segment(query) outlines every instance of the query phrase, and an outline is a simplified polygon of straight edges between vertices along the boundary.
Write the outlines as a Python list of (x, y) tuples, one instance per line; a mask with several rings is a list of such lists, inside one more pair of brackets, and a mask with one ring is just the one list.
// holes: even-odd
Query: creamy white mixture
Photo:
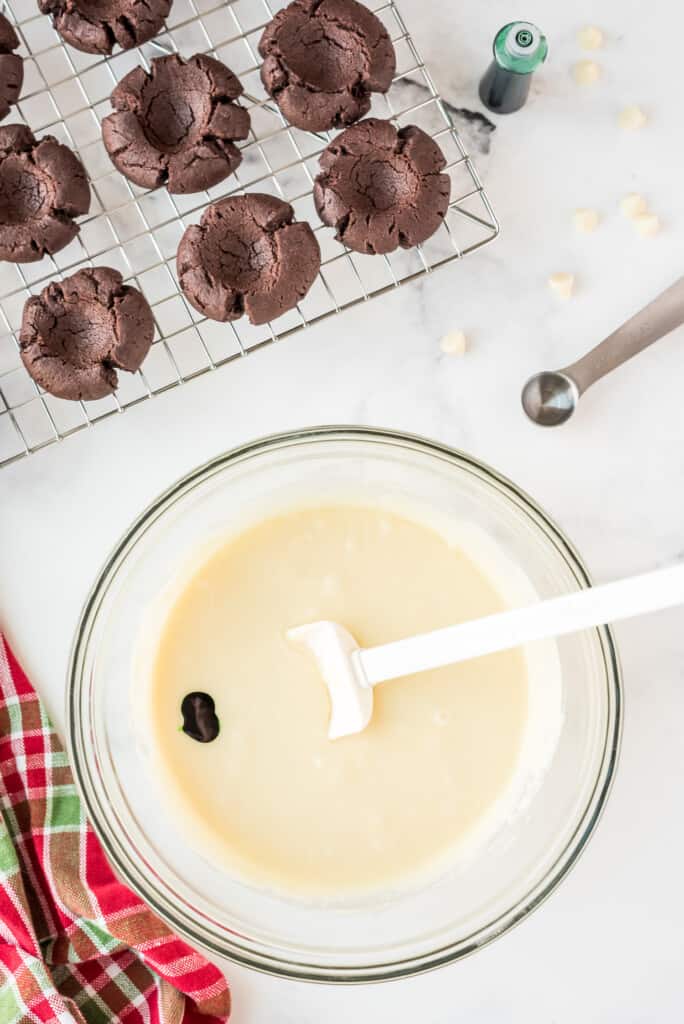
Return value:
[[(177, 579), (145, 626), (149, 656), (141, 661), (153, 755), (151, 769), (184, 836), (202, 855), (250, 883), (312, 898), (413, 883), (471, 854), (525, 804), (552, 756), (562, 716), (560, 674), (555, 644), (545, 643), (382, 684), (375, 690), (373, 722), (362, 734), (331, 742), (326, 736), (329, 711), (327, 693), (312, 661), (286, 641), (287, 628), (324, 617), (344, 624), (364, 647), (536, 600), (526, 576), (476, 527), (427, 523), (424, 510), (338, 503), (294, 507), (261, 521), (203, 552)], [(222, 728), (216, 741), (202, 745), (180, 731), (182, 698), (193, 690), (212, 695)]]

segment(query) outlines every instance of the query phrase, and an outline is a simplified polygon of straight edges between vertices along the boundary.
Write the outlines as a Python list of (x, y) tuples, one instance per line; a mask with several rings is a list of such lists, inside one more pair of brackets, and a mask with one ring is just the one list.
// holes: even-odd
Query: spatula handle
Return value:
[(583, 590), (523, 608), (513, 610), (356, 652), (356, 656), (369, 685), (519, 646), (537, 640), (564, 635), (684, 603), (684, 562), (674, 566)]

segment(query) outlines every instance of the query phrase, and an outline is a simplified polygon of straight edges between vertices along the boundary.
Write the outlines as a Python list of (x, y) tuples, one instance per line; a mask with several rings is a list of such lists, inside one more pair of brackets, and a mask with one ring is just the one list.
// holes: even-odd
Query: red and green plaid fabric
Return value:
[(219, 1024), (227, 1019), (230, 1008), (229, 989), (221, 972), (177, 938), (132, 892), (117, 881), (83, 812), (65, 752), (35, 692), (0, 635), (0, 975), (0, 1024), (114, 1024)]

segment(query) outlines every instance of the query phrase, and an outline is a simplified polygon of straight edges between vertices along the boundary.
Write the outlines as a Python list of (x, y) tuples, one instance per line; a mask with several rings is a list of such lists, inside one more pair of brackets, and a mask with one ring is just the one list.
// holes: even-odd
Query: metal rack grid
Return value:
[[(0, 0), (0, 8), (14, 25), (21, 40), (25, 79), (20, 103), (11, 111), (6, 123), (27, 123), (39, 137), (49, 132), (78, 153), (90, 177), (92, 192), (91, 212), (80, 221), (80, 234), (64, 251), (33, 264), (0, 263), (0, 466), (6, 465), (98, 421), (287, 336), (303, 327), (421, 276), (484, 245), (498, 234), (498, 225), (482, 185), (393, 0), (365, 0), (388, 28), (397, 52), (397, 75), (387, 96), (374, 95), (371, 116), (392, 118), (398, 125), (416, 124), (437, 139), (447, 158), (452, 184), (451, 204), (444, 225), (424, 246), (383, 256), (364, 256), (346, 250), (318, 220), (311, 197), (318, 156), (334, 133), (310, 134), (291, 127), (264, 91), (259, 78), (258, 40), (265, 25), (284, 3), (279, 0), (175, 0), (164, 32), (142, 47), (105, 58), (82, 53), (61, 42), (48, 17), (38, 13), (36, 0)], [(228, 65), (242, 80), (252, 121), (251, 137), (242, 145), (243, 160), (235, 175), (207, 192), (184, 196), (137, 188), (112, 167), (101, 140), (100, 121), (110, 111), (109, 96), (116, 83), (138, 63), (148, 66), (151, 58), (174, 52), (211, 54)], [(174, 254), (186, 225), (197, 222), (209, 202), (238, 191), (267, 191), (283, 197), (294, 207), (296, 218), (310, 221), (321, 247), (322, 265), (318, 280), (298, 307), (271, 324), (256, 328), (243, 319), (224, 325), (202, 318), (185, 300), (177, 285)], [(44, 393), (27, 374), (20, 361), (17, 336), (24, 302), (49, 282), (94, 264), (118, 268), (147, 298), (155, 315), (155, 342), (137, 374), (120, 373), (118, 393), (95, 402), (67, 402)]]

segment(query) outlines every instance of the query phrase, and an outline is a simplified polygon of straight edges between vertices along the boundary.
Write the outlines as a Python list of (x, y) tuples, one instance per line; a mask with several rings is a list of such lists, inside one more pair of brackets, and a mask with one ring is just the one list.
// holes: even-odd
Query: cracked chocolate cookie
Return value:
[(242, 157), (233, 140), (246, 139), (251, 126), (248, 112), (233, 101), (242, 93), (242, 86), (236, 76), (221, 62), (203, 55), (196, 55), (185, 60), (175, 54), (152, 60), (150, 73), (138, 66), (125, 76), (112, 93), (111, 101), (116, 111), (102, 121), (103, 141), (112, 161), (119, 171), (139, 186), (152, 189), (165, 184), (171, 193), (194, 193), (216, 185), (236, 169)]
[(116, 43), (124, 49), (130, 49), (151, 39), (160, 31), (171, 8), (172, 0), (38, 0), (41, 12), (52, 16), (55, 29), (65, 41), (80, 51), (99, 54), (111, 54)]
[(334, 139), (320, 156), (321, 171), (314, 183), (314, 201), (321, 220), (327, 225), (336, 229), (338, 240), (357, 252), (369, 254), (389, 253), (400, 246), (408, 249), (426, 240), (437, 230), (446, 215), (450, 194), (450, 177), (442, 172), (447, 162), (437, 143), (415, 125), (398, 130), (390, 121), (369, 118), (349, 128)]
[(20, 94), (23, 82), (23, 59), (13, 52), (21, 45), (13, 27), (4, 15), (0, 14), (0, 121), (6, 117), (12, 105), (16, 104)]
[(88, 212), (90, 205), (90, 189), (84, 168), (73, 152), (50, 135), (37, 140), (28, 127), (16, 124), (0, 127), (0, 260), (22, 263), (40, 260), (46, 253), (53, 254), (65, 247), (80, 231), (73, 218)]
[(20, 334), (21, 357), (26, 368), (35, 381), (52, 395), (69, 400), (92, 400), (101, 398), (115, 391), (118, 385), (117, 368), (133, 372), (139, 368), (151, 345), (154, 333), (154, 321), (149, 305), (139, 290), (123, 284), (121, 273), (109, 268), (83, 269), (60, 282), (53, 282), (25, 304)]
[(177, 267), (181, 288), (192, 305), (201, 313), (216, 321), (236, 320), (245, 313), (253, 324), (262, 324), (272, 320), (295, 306), (308, 292), (320, 268), (320, 249), (309, 223), (293, 222), (294, 210), (285, 202), (268, 194), (246, 194), (221, 200), (206, 208), (199, 225), (189, 226), (181, 240), (177, 255)]
[(262, 34), (258, 50), (264, 59), (260, 75), (265, 89), (275, 100), (290, 123), (303, 130), (322, 131), (351, 124), (366, 114), (370, 109), (372, 92), (388, 92), (396, 69), (395, 52), (387, 30), (374, 14), (355, 0), (294, 0), (290, 5), (278, 12)]

